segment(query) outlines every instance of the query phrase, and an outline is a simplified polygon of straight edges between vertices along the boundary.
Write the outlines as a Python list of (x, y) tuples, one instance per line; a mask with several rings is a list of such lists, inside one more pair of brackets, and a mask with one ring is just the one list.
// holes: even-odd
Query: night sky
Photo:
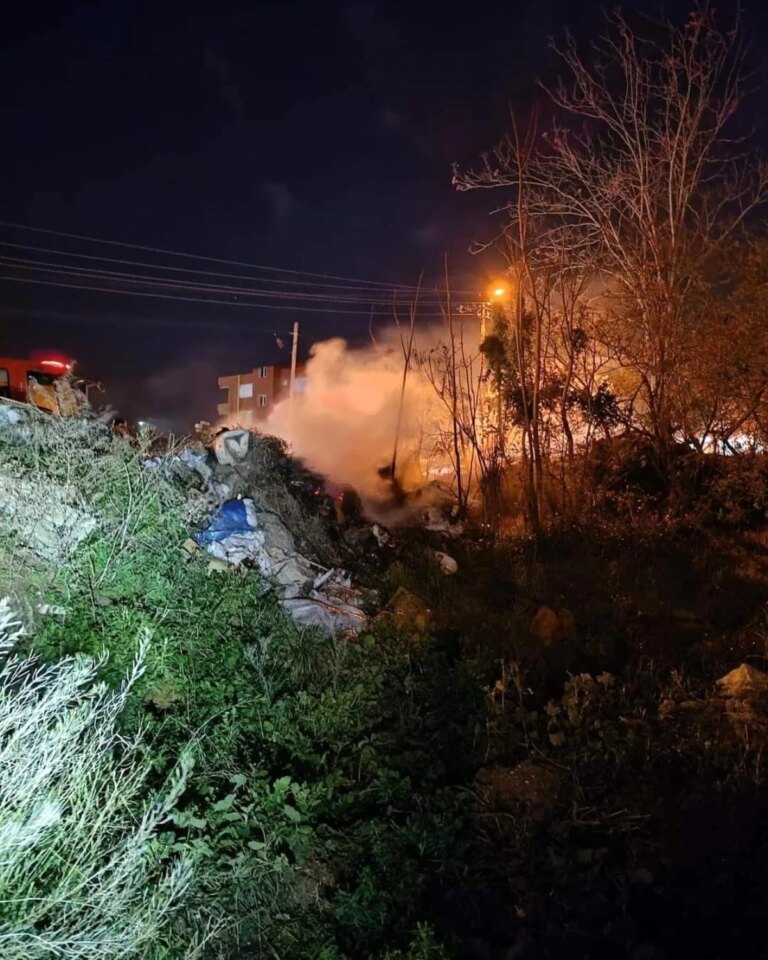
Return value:
[[(176, 0), (77, 2), (13, 4), (4, 12), (0, 51), (0, 221), (230, 260), (400, 284), (414, 284), (422, 270), (435, 278), (446, 252), (457, 285), (480, 289), (497, 266), (492, 256), (469, 257), (469, 242), (490, 233), (489, 194), (458, 194), (451, 188), (451, 162), (468, 164), (503, 135), (508, 108), (524, 113), (540, 95), (535, 78), (552, 78), (557, 68), (547, 38), (569, 26), (579, 39), (594, 33), (600, 6), (584, 0), (509, 0), (500, 4), (410, 2), (180, 2)], [(77, 358), (79, 372), (106, 380), (111, 401), (129, 416), (158, 418), (179, 428), (216, 411), (216, 376), (280, 358), (272, 333), (285, 334), (294, 318), (302, 322), (302, 346), (331, 335), (365, 339), (368, 316), (254, 309), (53, 288), (2, 279), (0, 283), (0, 354), (57, 350)], [(1, 227), (0, 239), (53, 249), (219, 270), (224, 267)], [(764, 14), (752, 11), (748, 18), (758, 52), (768, 34)], [(656, 10), (659, 4), (634, 2), (624, 6)], [(0, 266), (2, 277), (30, 274)], [(674, 2), (666, 7), (675, 13), (692, 5)]]

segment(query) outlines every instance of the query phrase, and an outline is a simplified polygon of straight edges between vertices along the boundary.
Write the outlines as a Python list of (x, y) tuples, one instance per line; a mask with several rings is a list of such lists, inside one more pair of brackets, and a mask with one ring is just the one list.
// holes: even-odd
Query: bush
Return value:
[(8, 959), (113, 957), (157, 958), (194, 955), (193, 945), (174, 942), (173, 921), (191, 881), (190, 859), (176, 856), (165, 866), (158, 853), (157, 834), (186, 787), (190, 761), (184, 755), (170, 782), (161, 790), (149, 786), (150, 763), (143, 757), (140, 738), (125, 739), (117, 731), (118, 719), (142, 673), (147, 641), (141, 641), (130, 675), (116, 690), (96, 681), (99, 663), (79, 657), (66, 657), (47, 667), (34, 660), (9, 655), (21, 634), (6, 601), (0, 601), (0, 828), (0, 955)]
[(257, 572), (243, 569), (209, 574), (205, 553), (186, 554), (180, 547), (189, 534), (183, 494), (158, 471), (145, 469), (140, 453), (120, 441), (94, 451), (49, 433), (32, 448), (15, 450), (16, 467), (60, 486), (64, 478), (75, 502), (98, 520), (96, 529), (57, 571), (39, 578), (40, 598), (65, 614), (43, 617), (27, 647), (43, 661), (55, 666), (86, 654), (97, 666), (99, 678), (117, 690), (137, 653), (137, 638), (149, 631), (154, 639), (144, 655), (144, 669), (126, 692), (119, 722), (122, 735), (136, 741), (149, 771), (143, 790), (157, 790), (168, 777), (187, 742), (194, 741), (195, 766), (154, 843), (161, 864), (192, 858), (196, 878), (173, 922), (177, 943), (197, 943), (205, 957), (275, 955), (309, 959), (328, 949), (346, 957), (370, 958), (417, 944), (408, 956), (439, 956), (417, 925), (431, 912), (430, 901), (455, 870), (466, 805), (460, 788), (471, 776), (472, 744), (482, 707), (482, 691), (425, 639), (418, 649), (392, 632), (353, 643), (298, 632)]

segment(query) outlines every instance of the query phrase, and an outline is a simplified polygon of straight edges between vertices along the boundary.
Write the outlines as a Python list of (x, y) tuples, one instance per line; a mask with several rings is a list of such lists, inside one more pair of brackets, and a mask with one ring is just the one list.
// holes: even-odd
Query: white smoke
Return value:
[[(392, 484), (379, 473), (391, 465), (397, 437), (397, 480), (402, 489), (409, 492), (425, 488), (429, 480), (430, 467), (435, 467), (435, 440), (445, 428), (447, 411), (425, 373), (413, 362), (410, 366), (403, 395), (404, 354), (398, 330), (390, 330), (367, 348), (350, 348), (342, 338), (314, 344), (307, 366), (305, 389), (276, 407), (265, 425), (265, 432), (281, 436), (310, 467), (336, 483), (352, 485), (367, 501), (385, 502), (392, 496)], [(413, 356), (437, 344), (437, 334), (420, 332)]]

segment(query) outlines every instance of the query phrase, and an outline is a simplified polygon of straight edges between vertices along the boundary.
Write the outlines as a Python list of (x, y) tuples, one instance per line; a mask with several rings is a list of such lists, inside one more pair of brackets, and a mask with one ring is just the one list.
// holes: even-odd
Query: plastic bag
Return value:
[(224, 502), (214, 514), (207, 528), (194, 536), (199, 546), (222, 541), (236, 534), (247, 534), (256, 530), (258, 526), (258, 510), (252, 500), (246, 499), (231, 499)]

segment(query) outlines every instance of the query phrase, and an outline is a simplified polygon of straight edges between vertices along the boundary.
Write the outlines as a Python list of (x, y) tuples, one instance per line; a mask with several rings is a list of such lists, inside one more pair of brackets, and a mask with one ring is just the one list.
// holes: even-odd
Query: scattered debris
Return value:
[(329, 601), (316, 591), (312, 591), (310, 597), (299, 597), (282, 600), (282, 605), (298, 625), (320, 629), (330, 634), (337, 635), (351, 631), (357, 633), (363, 628), (367, 620), (365, 613), (353, 605)]
[(213, 450), (219, 464), (233, 466), (244, 461), (248, 455), (251, 438), (250, 432), (242, 429), (223, 431), (213, 439)]
[(196, 486), (203, 489), (216, 488), (213, 472), (204, 449), (197, 449), (188, 446), (182, 448), (177, 452), (163, 455), (159, 454), (145, 458), (144, 464), (147, 469), (158, 470), (166, 479), (181, 481), (186, 487)]
[(438, 533), (449, 538), (457, 538), (462, 536), (464, 532), (464, 528), (463, 524), (447, 516), (437, 507), (433, 506), (429, 506), (422, 511), (419, 518), (424, 529), (434, 533)]
[(371, 531), (378, 544), (382, 548), (385, 546), (391, 545), (391, 536), (388, 531), (377, 523), (371, 528)]
[(323, 571), (318, 575), (310, 561), (296, 551), (294, 537), (277, 516), (261, 510), (250, 499), (228, 500), (215, 512), (206, 529), (195, 536), (196, 542), (215, 558), (209, 565), (209, 570), (222, 568), (212, 564), (237, 565), (252, 562), (266, 578), (273, 583), (284, 607), (298, 624), (308, 627), (317, 627), (335, 634), (351, 630), (358, 631), (368, 619), (362, 608), (363, 593), (353, 588), (349, 576), (335, 569)]
[(270, 579), (276, 584), (278, 592), (283, 598), (293, 598), (306, 595), (315, 577), (315, 570), (309, 560), (297, 551), (294, 537), (279, 517), (272, 512), (260, 511), (258, 523), (263, 535), (262, 547), (256, 559), (262, 574)]
[(435, 551), (434, 554), (439, 567), (442, 573), (447, 576), (455, 574), (458, 570), (458, 564), (456, 560), (446, 553), (439, 551)]
[(194, 539), (213, 556), (234, 565), (239, 565), (248, 560), (258, 560), (264, 541), (264, 533), (258, 530), (257, 510), (252, 501), (232, 499), (227, 501), (215, 512), (206, 529), (196, 534)]
[(194, 424), (194, 432), (195, 436), (204, 446), (208, 447), (212, 445), (215, 437), (213, 428), (210, 422), (206, 421), (200, 421)]
[(42, 616), (51, 616), (62, 620), (66, 618), (67, 612), (66, 608), (60, 605), (48, 604), (37, 604), (37, 612)]

